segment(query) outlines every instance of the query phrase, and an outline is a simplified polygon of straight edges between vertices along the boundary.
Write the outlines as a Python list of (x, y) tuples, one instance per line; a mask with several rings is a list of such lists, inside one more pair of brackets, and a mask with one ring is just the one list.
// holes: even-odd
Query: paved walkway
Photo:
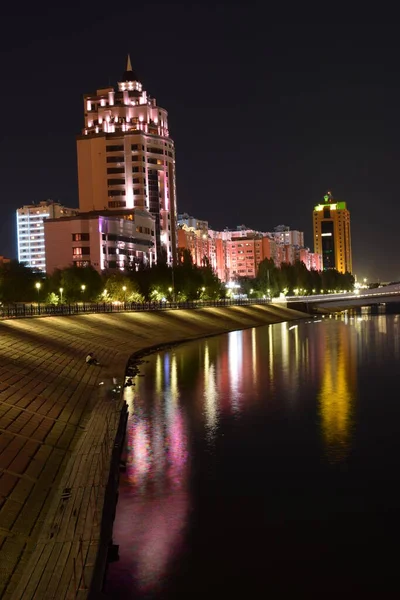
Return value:
[[(128, 358), (135, 352), (149, 347), (297, 317), (305, 315), (280, 307), (255, 305), (250, 307), (208, 308), (196, 310), (175, 310), (159, 313), (125, 313), (113, 315), (84, 315), (72, 317), (51, 317), (0, 322), (0, 598), (66, 598), (85, 597), (95, 559), (102, 499), (117, 418), (121, 405), (115, 395), (111, 397), (112, 377), (122, 380)], [(88, 350), (93, 351), (104, 367), (89, 367), (84, 363)], [(79, 554), (80, 566), (74, 563)]]

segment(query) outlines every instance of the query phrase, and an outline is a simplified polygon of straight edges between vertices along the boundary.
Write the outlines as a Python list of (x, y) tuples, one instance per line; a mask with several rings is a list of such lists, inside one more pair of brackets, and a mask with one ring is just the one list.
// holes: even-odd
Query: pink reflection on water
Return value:
[(120, 560), (110, 565), (106, 589), (113, 598), (130, 598), (152, 592), (162, 586), (172, 560), (182, 552), (183, 540), (189, 505), (188, 484), (188, 445), (186, 421), (181, 409), (173, 402), (167, 401), (163, 407), (160, 403), (153, 407), (151, 414), (143, 412), (139, 402), (135, 405), (135, 414), (130, 416), (127, 429), (127, 471), (121, 478), (120, 492), (116, 519), (114, 525), (114, 542), (119, 545)]

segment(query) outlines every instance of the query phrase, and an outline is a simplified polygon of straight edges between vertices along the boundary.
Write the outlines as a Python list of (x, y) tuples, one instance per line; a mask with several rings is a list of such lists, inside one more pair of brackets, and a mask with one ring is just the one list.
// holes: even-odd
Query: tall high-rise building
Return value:
[(42, 201), (37, 204), (26, 205), (16, 210), (17, 224), (18, 261), (33, 269), (46, 272), (45, 249), (44, 220), (48, 218), (57, 219), (64, 217), (73, 216), (77, 214), (78, 210), (65, 207), (59, 203), (49, 200)]
[(109, 209), (126, 209), (127, 213), (134, 208), (149, 211), (155, 220), (156, 249), (158, 260), (163, 253), (169, 265), (176, 261), (176, 197), (174, 141), (169, 136), (167, 111), (156, 104), (156, 100), (148, 95), (132, 68), (129, 55), (126, 68), (117, 88), (109, 87), (98, 89), (95, 94), (84, 95), (84, 114), (85, 124), (81, 135), (77, 136), (78, 177), (79, 189), (79, 206), (81, 212)]
[(314, 243), (314, 252), (322, 255), (322, 262), (324, 271), (333, 268), (342, 273), (348, 272), (352, 273), (352, 259), (350, 225), (350, 212), (347, 208), (346, 202), (339, 202), (333, 199), (331, 192), (328, 192), (324, 197), (324, 202), (314, 206), (313, 217)]

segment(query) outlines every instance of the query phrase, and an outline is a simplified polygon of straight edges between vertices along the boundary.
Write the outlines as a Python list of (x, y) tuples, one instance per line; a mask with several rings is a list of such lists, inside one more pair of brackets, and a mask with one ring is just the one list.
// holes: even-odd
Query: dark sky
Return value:
[(0, 170), (2, 215), (0, 254), (16, 256), (15, 208), (49, 198), (78, 207), (75, 136), (83, 126), (83, 94), (117, 81), (124, 69), (127, 52), (146, 90), (169, 112), (170, 132), (176, 144), (178, 210), (208, 221), (213, 230), (242, 224), (265, 231), (283, 223), (305, 232), (306, 245), (312, 247), (312, 209), (328, 189), (351, 209), (354, 271), (359, 278), (400, 280), (398, 235), (400, 216), (398, 172), (400, 161), (400, 39), (397, 25), (279, 22), (250, 4), (205, 6), (134, 2), (103, 6), (96, 3), (81, 3), (81, 8), (62, 13), (58, 2), (46, 10), (35, 4), (22, 13), (20, 5), (3, 13), (0, 41), (1, 107)]

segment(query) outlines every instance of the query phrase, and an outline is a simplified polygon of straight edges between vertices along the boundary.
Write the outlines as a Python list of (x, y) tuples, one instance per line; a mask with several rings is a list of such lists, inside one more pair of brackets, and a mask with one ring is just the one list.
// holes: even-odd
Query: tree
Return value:
[(31, 302), (37, 300), (37, 289), (34, 283), (40, 283), (44, 288), (45, 278), (43, 273), (36, 272), (15, 260), (9, 262), (4, 264), (0, 267), (0, 299), (3, 303), (22, 302)]

